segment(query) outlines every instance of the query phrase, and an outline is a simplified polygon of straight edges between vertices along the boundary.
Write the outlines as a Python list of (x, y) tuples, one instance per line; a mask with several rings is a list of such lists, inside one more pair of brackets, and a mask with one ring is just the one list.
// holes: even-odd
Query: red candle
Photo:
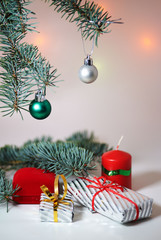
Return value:
[(131, 188), (131, 156), (129, 153), (122, 151), (118, 150), (118, 147), (117, 148), (117, 149), (107, 152), (102, 155), (102, 176), (106, 177), (106, 179), (113, 181), (119, 184), (128, 188)]

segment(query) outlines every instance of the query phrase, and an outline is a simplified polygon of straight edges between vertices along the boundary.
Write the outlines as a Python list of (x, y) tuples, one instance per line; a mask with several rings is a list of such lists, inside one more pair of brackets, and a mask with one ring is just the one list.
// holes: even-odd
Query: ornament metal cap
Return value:
[(45, 99), (45, 95), (43, 93), (42, 89), (39, 89), (35, 95), (35, 101), (39, 102), (43, 102)]
[(93, 59), (89, 56), (91, 55), (87, 55), (87, 56), (84, 60), (84, 65), (92, 66), (93, 64)]

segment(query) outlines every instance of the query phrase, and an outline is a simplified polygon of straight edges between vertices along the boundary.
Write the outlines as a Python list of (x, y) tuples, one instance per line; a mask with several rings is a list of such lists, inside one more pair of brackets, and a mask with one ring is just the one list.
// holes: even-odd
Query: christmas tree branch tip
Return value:
[(12, 180), (8, 180), (5, 175), (5, 171), (1, 169), (0, 170), (0, 203), (6, 202), (7, 211), (8, 213), (8, 203), (13, 201), (12, 198), (12, 197), (19, 189), (19, 188), (17, 185), (15, 189), (13, 189), (12, 182)]
[(78, 30), (82, 30), (81, 31), (82, 36), (86, 39), (93, 40), (91, 39), (95, 38), (95, 44), (98, 45), (98, 39), (103, 33), (107, 33), (111, 31), (108, 30), (110, 24), (113, 23), (124, 23), (120, 21), (121, 19), (114, 20), (113, 21), (109, 15), (108, 11), (104, 11), (104, 7), (100, 6), (93, 1), (90, 1), (86, 0), (87, 1), (79, 0), (53, 0), (49, 1), (45, 0), (45, 2), (50, 2), (50, 6), (55, 6), (54, 10), (58, 12), (58, 13), (62, 13), (62, 17), (66, 16), (66, 20), (69, 20), (69, 22), (75, 22), (78, 27)]
[(95, 167), (95, 164), (103, 153), (109, 150), (108, 144), (98, 142), (95, 137), (93, 133), (90, 134), (86, 131), (82, 132), (77, 132), (73, 134), (64, 141), (59, 141), (53, 142), (51, 137), (44, 137), (30, 141), (27, 141), (22, 147), (10, 146), (5, 146), (0, 149), (0, 162), (1, 168), (8, 170), (13, 168), (32, 167), (41, 168), (46, 170), (55, 172), (57, 174), (63, 174), (67, 176), (72, 175), (81, 175), (84, 171), (87, 172)]

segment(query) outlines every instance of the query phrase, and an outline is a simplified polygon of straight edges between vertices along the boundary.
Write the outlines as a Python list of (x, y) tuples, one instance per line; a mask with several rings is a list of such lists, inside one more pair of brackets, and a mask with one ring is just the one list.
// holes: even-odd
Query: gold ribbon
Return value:
[[(58, 222), (58, 216), (57, 209), (59, 205), (59, 203), (61, 203), (65, 205), (69, 205), (69, 202), (67, 202), (63, 201), (67, 194), (67, 183), (66, 179), (64, 175), (57, 175), (54, 182), (54, 191), (55, 191), (54, 195), (52, 195), (48, 188), (44, 185), (43, 185), (40, 187), (41, 189), (49, 199), (45, 199), (41, 201), (49, 202), (53, 202), (53, 206), (54, 210), (53, 212), (54, 216), (54, 222)], [(59, 193), (58, 184), (59, 178), (60, 176), (63, 180), (64, 186), (64, 193), (61, 199), (59, 199)], [(73, 202), (72, 200), (68, 199), (66, 200), (71, 200), (69, 201)]]

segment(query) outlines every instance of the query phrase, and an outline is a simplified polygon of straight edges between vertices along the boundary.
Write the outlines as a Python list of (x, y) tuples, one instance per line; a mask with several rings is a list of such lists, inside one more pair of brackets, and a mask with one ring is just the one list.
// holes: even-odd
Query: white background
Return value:
[[(19, 235), (19, 239), (33, 239), (37, 238), (60, 239), (88, 239), (108, 238), (113, 239), (159, 239), (160, 232), (161, 198), (161, 165), (160, 161), (161, 155), (161, 80), (161, 49), (160, 45), (161, 39), (161, 0), (107, 0), (95, 1), (104, 7), (114, 19), (120, 18), (124, 21), (123, 25), (111, 24), (109, 29), (113, 32), (101, 36), (98, 43), (99, 48), (95, 47), (93, 57), (94, 64), (98, 69), (99, 75), (97, 80), (88, 86), (78, 79), (78, 71), (83, 63), (85, 57), (82, 45), (81, 36), (75, 25), (66, 21), (43, 1), (34, 0), (30, 8), (37, 14), (37, 29), (41, 32), (29, 34), (25, 41), (37, 45), (42, 53), (58, 71), (62, 75), (58, 78), (65, 80), (57, 84), (59, 88), (47, 89), (47, 99), (51, 102), (53, 110), (50, 116), (45, 120), (40, 121), (34, 119), (27, 113), (23, 112), (24, 120), (22, 121), (19, 115), (15, 114), (12, 118), (8, 117), (0, 117), (0, 146), (7, 144), (15, 144), (19, 146), (28, 140), (43, 136), (52, 136), (53, 140), (64, 139), (75, 132), (84, 130), (93, 131), (99, 140), (115, 147), (121, 135), (125, 136), (119, 148), (130, 153), (133, 158), (133, 189), (154, 198), (155, 205), (152, 219), (140, 223), (123, 226), (98, 215), (93, 217), (89, 213), (70, 226), (64, 225), (40, 224), (38, 220), (33, 220), (31, 212), (32, 206), (21, 206), (11, 209), (9, 214), (5, 214), (4, 207), (0, 217), (3, 240)], [(91, 49), (91, 43), (86, 42), (86, 48)], [(6, 230), (7, 225), (10, 230)]]
[[(37, 45), (42, 53), (58, 71), (61, 75), (58, 80), (65, 80), (57, 84), (58, 88), (51, 89), (47, 89), (47, 98), (51, 103), (53, 109), (51, 115), (47, 119), (42, 121), (33, 119), (28, 113), (24, 112), (24, 122), (16, 112), (12, 118), (8, 117), (0, 117), (1, 129), (0, 146), (7, 144), (14, 144), (21, 145), (26, 141), (43, 135), (52, 136), (54, 140), (59, 139), (63, 139), (75, 132), (84, 130), (93, 131), (100, 141), (104, 141), (115, 147), (121, 135), (125, 135), (120, 148), (130, 153), (136, 161), (143, 158), (150, 161), (161, 158), (160, 146), (161, 138), (161, 113), (160, 109), (161, 97), (161, 73), (160, 69), (161, 49), (160, 45), (161, 39), (161, 17), (160, 13), (161, 5), (161, 0), (140, 0), (136, 1), (122, 0), (96, 1), (106, 9), (112, 17), (113, 20), (122, 17), (123, 25), (116, 24), (110, 25), (109, 29), (111, 33), (105, 34), (100, 37), (98, 44), (98, 48), (94, 47), (93, 60), (98, 69), (99, 73), (98, 79), (93, 83), (88, 85), (81, 82), (78, 78), (78, 71), (83, 63), (85, 56), (83, 50), (80, 32), (77, 31), (77, 27), (73, 24), (61, 18), (61, 14), (54, 12), (53, 7), (49, 7), (44, 1), (34, 0), (30, 8), (37, 14), (37, 28), (41, 33), (36, 33), (28, 34), (26, 41)], [(91, 44), (87, 40), (86, 45), (87, 50), (91, 49)], [(31, 96), (31, 100), (35, 98)]]

